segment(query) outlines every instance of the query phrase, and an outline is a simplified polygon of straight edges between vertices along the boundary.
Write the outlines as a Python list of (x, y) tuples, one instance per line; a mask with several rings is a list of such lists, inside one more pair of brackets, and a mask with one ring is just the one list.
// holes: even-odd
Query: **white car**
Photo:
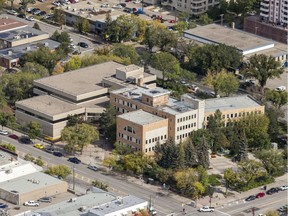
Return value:
[(0, 130), (0, 134), (3, 135), (8, 135), (9, 134), (8, 131), (4, 130)]
[(88, 169), (94, 170), (92, 171), (97, 171), (99, 169), (95, 166), (90, 165), (89, 164)]
[(14, 10), (7, 10), (7, 13), (13, 15), (17, 16), (19, 14)]
[(39, 203), (35, 201), (28, 201), (24, 203), (24, 206), (32, 206), (36, 207), (39, 206)]
[(34, 21), (35, 19), (34, 20), (33, 16), (28, 16), (30, 17), (26, 17), (26, 20), (30, 21)]
[(52, 2), (52, 4), (56, 6), (60, 6), (61, 5), (60, 2), (56, 1)]
[(30, 7), (25, 11), (29, 13), (30, 12), (35, 8), (32, 7)]
[(201, 212), (214, 212), (215, 211), (214, 207), (204, 206), (198, 210)]
[(109, 6), (109, 4), (105, 3), (103, 4), (101, 4), (100, 7), (103, 8), (108, 8)]
[(283, 185), (285, 186), (281, 186), (280, 189), (283, 190), (281, 191), (288, 190), (288, 185)]
[(72, 42), (69, 46), (69, 48), (74, 49), (78, 48), (76, 46), (76, 44), (75, 46)]
[(121, 5), (117, 4), (118, 5), (113, 5), (112, 8), (117, 9), (122, 9), (123, 7)]
[(132, 2), (135, 4), (138, 4), (142, 2), (140, 0), (136, 0)]
[(285, 91), (286, 89), (286, 87), (284, 86), (280, 86), (274, 89), (277, 91)]

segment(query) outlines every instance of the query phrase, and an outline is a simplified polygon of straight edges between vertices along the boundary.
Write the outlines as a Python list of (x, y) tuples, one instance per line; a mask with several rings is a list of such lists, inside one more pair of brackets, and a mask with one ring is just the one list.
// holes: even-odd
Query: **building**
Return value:
[(0, 198), (6, 201), (17, 205), (21, 205), (25, 202), (31, 200), (37, 200), (42, 197), (49, 196), (53, 196), (57, 194), (63, 193), (67, 191), (68, 187), (67, 183), (56, 178), (48, 175), (42, 172), (42, 168), (30, 162), (19, 159), (18, 155), (5, 149), (0, 147), (0, 170), (1, 168), (0, 177)]
[(166, 143), (168, 136), (168, 119), (163, 118), (156, 115), (151, 114), (142, 110), (138, 110), (131, 112), (125, 113), (117, 116), (117, 141), (123, 143), (130, 145), (134, 151), (139, 151), (148, 153), (153, 152), (157, 143), (162, 144)]
[(207, 124), (208, 119), (209, 121), (209, 116), (213, 115), (216, 111), (216, 110), (220, 110), (222, 114), (222, 118), (224, 121), (225, 127), (229, 121), (233, 121), (243, 117), (248, 116), (254, 114), (264, 114), (265, 110), (265, 107), (261, 105), (251, 97), (247, 95), (242, 95), (244, 96), (230, 97), (217, 98), (207, 99), (205, 101), (205, 107), (204, 128)]
[(244, 31), (261, 36), (266, 38), (271, 39), (284, 44), (284, 45), (288, 45), (288, 28), (280, 25), (276, 25), (267, 21), (262, 20), (261, 17), (257, 16), (249, 16), (244, 18)]
[[(180, 100), (170, 98), (170, 92), (161, 88), (149, 89), (138, 87), (121, 89), (110, 92), (110, 102), (117, 110), (120, 114), (117, 118), (117, 142), (128, 144), (136, 151), (140, 151), (149, 154), (153, 154), (157, 142), (164, 143), (168, 138), (172, 138), (177, 143), (184, 141), (190, 136), (193, 131), (206, 127), (209, 116), (214, 114), (217, 109), (221, 111), (226, 125), (229, 120), (235, 120), (253, 113), (260, 114), (264, 114), (264, 107), (251, 98), (247, 96), (227, 97), (204, 100), (199, 100), (189, 94), (182, 95)], [(167, 132), (167, 138), (164, 137)], [(166, 126), (169, 129), (166, 131)]]
[(41, 47), (45, 47), (49, 48), (52, 52), (61, 44), (57, 42), (49, 39), (43, 39), (45, 40), (34, 41), (34, 40), (25, 44), (13, 47), (0, 50), (0, 66), (10, 69), (19, 65), (19, 60), (22, 55), (28, 52), (35, 51), (39, 49)]
[(144, 73), (144, 69), (135, 65), (125, 66), (115, 62), (104, 63), (53, 76), (43, 78), (34, 81), (34, 87), (33, 91), (36, 96), (28, 99), (16, 102), (16, 108), (15, 113), (17, 120), (21, 125), (25, 125), (32, 121), (40, 123), (44, 134), (52, 138), (59, 138), (61, 135), (61, 131), (66, 125), (69, 116), (74, 115), (81, 116), (88, 121), (92, 121), (99, 118), (102, 113), (109, 102), (109, 91), (130, 86), (138, 85), (147, 88), (152, 88), (156, 86), (156, 76), (151, 74)]
[(0, 17), (0, 34), (7, 31), (14, 30), (25, 27), (27, 27), (27, 24), (24, 23), (14, 19), (8, 18), (7, 16), (4, 16)]
[(243, 57), (246, 58), (252, 55), (262, 53), (269, 56), (272, 56), (283, 65), (286, 61), (288, 54), (285, 44), (278, 43), (272, 40), (261, 37), (242, 31), (232, 28), (228, 28), (220, 25), (214, 24), (210, 24), (205, 26), (199, 26), (193, 29), (188, 30), (184, 31), (184, 37), (199, 42), (206, 44), (223, 44), (234, 47), (245, 56)]
[[(175, 10), (181, 12), (185, 12), (189, 14), (190, 15), (198, 16), (204, 13), (209, 9), (215, 6), (219, 5), (219, 0), (162, 0), (161, 3), (162, 6), (164, 6), (170, 10)], [(153, 3), (152, 1), (154, 0), (144, 0), (144, 2), (149, 4), (154, 3), (155, 5), (155, 0)]]
[(288, 23), (288, 0), (262, 0), (261, 3), (260, 11), (260, 15), (263, 20), (287, 27)]

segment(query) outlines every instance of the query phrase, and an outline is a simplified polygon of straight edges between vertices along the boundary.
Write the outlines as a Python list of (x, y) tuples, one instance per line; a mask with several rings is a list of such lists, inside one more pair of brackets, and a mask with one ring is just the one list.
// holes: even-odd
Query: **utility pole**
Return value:
[(75, 171), (76, 169), (73, 165), (72, 169), (73, 175), (73, 191), (75, 191)]
[(224, 14), (220, 14), (221, 20), (221, 26), (223, 26), (223, 18)]

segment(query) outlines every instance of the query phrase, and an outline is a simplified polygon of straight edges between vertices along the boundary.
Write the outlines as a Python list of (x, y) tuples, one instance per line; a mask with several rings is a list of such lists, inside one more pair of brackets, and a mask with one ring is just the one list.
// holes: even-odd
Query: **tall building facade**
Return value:
[(260, 11), (260, 16), (261, 16), (263, 20), (286, 26), (287, 26), (288, 22), (288, 0), (262, 0), (261, 5)]

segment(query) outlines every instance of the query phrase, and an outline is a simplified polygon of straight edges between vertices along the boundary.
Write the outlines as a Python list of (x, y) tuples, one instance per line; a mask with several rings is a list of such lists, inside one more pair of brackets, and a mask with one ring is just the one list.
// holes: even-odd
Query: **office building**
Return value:
[(267, 21), (270, 22), (287, 27), (288, 23), (288, 0), (262, 0), (261, 3), (260, 11), (260, 15), (263, 21)]

